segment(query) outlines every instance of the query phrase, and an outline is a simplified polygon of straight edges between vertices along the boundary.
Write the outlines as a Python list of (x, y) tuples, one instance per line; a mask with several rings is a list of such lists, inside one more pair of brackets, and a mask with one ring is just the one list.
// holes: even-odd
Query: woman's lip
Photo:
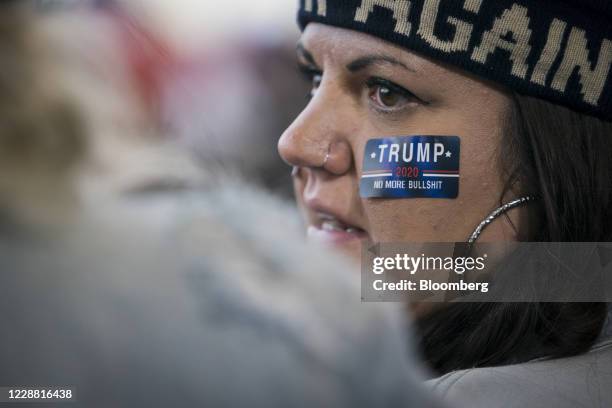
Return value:
[(320, 209), (321, 208), (313, 209), (309, 208), (312, 215), (310, 218), (312, 224), (321, 229), (330, 229), (325, 226), (326, 223), (329, 228), (329, 226), (336, 226), (342, 229), (349, 229), (358, 232), (364, 232), (364, 228), (350, 220), (350, 218), (342, 216), (336, 211)]
[(363, 231), (348, 232), (341, 230), (328, 230), (312, 225), (307, 228), (307, 235), (310, 240), (329, 245), (340, 245), (355, 241), (363, 240), (367, 238), (367, 233)]

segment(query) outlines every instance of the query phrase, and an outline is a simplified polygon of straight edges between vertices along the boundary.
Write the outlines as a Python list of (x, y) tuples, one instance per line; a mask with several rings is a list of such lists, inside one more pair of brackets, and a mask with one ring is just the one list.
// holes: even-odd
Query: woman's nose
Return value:
[(311, 122), (317, 119), (307, 113), (308, 106), (284, 132), (280, 138), (278, 144), (278, 150), (282, 159), (290, 165), (301, 167), (322, 167), (326, 160), (329, 145), (327, 139), (315, 130), (315, 124)]
[(284, 161), (293, 166), (315, 168), (320, 168), (337, 175), (345, 174), (352, 166), (352, 154), (351, 147), (346, 134), (341, 131), (342, 116), (333, 107), (326, 103), (324, 95), (318, 93), (323, 91), (320, 89), (317, 94), (305, 109), (283, 134), (280, 138), (278, 144), (278, 151)]

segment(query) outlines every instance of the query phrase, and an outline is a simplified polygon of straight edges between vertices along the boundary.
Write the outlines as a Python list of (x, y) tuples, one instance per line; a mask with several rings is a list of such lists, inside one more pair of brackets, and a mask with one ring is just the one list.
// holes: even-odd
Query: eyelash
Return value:
[[(322, 77), (322, 71), (316, 69), (311, 67), (299, 64), (298, 69), (307, 82), (309, 82), (312, 86), (316, 77)], [(306, 96), (308, 100), (311, 99), (314, 91), (314, 86)]]
[[(427, 105), (428, 103), (424, 101), (405, 88), (395, 83), (380, 77), (370, 77), (365, 82), (365, 84), (370, 91), (377, 86), (381, 87), (385, 87), (407, 99), (409, 101), (415, 101)], [(298, 70), (306, 80), (312, 84), (316, 77), (322, 77), (323, 73), (319, 70), (309, 66), (298, 64)], [(381, 113), (388, 114), (397, 112), (402, 109), (396, 109), (396, 110), (377, 107), (376, 110)], [(315, 87), (307, 94), (307, 99), (312, 98)]]

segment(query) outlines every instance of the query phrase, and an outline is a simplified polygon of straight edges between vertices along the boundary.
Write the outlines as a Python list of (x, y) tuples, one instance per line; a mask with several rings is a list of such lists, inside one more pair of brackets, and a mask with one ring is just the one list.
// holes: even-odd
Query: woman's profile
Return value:
[[(313, 86), (308, 105), (279, 139), (279, 153), (293, 168), (295, 192), (311, 238), (329, 244), (359, 259), (363, 242), (488, 242), (511, 241), (568, 242), (608, 242), (612, 237), (612, 73), (611, 7), (600, 2), (470, 1), (354, 1), (301, 1), (298, 17), (302, 35), (297, 48), (298, 64)], [(543, 394), (563, 404), (592, 404), (595, 397), (602, 406), (612, 403), (612, 395), (598, 386), (596, 391), (581, 366), (599, 367), (610, 362), (612, 350), (606, 347), (607, 304), (602, 302), (576, 303), (450, 303), (436, 309), (415, 306), (423, 353), (431, 368), (444, 378), (433, 382), (442, 389), (468, 372), (466, 390), (477, 390), (481, 371), (514, 380), (482, 383), (482, 389), (503, 399), (519, 389), (526, 390), (516, 404), (546, 405), (533, 394), (555, 387), (550, 377), (566, 383), (564, 390)], [(359, 187), (365, 177), (382, 179), (386, 173), (363, 167), (371, 158), (379, 160), (368, 141), (425, 135), (454, 136), (460, 140), (460, 170), (439, 169), (435, 179), (461, 177), (457, 195), (387, 190), (373, 198)], [(595, 369), (593, 382), (604, 385), (612, 380), (605, 369)], [(387, 143), (380, 146), (380, 161), (393, 159)], [(518, 371), (478, 368), (516, 366)], [(465, 401), (492, 401), (463, 395)], [(545, 367), (538, 366), (537, 359), (547, 359)], [(461, 392), (446, 391), (461, 400)]]

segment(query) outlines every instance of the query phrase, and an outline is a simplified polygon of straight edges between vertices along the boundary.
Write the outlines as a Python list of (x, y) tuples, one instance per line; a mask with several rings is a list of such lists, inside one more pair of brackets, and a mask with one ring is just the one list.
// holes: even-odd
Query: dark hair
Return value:
[[(538, 199), (529, 206), (529, 231), (517, 231), (522, 238), (528, 241), (561, 242), (590, 242), (609, 241), (612, 235), (612, 124), (536, 98), (513, 94), (513, 106), (507, 121), (500, 151), (500, 160), (507, 184), (503, 196), (535, 195)], [(419, 319), (417, 325), (421, 340), (421, 348), (429, 365), (440, 375), (458, 369), (521, 363), (540, 357), (564, 357), (579, 354), (588, 350), (599, 336), (607, 314), (607, 303), (453, 303)]]

